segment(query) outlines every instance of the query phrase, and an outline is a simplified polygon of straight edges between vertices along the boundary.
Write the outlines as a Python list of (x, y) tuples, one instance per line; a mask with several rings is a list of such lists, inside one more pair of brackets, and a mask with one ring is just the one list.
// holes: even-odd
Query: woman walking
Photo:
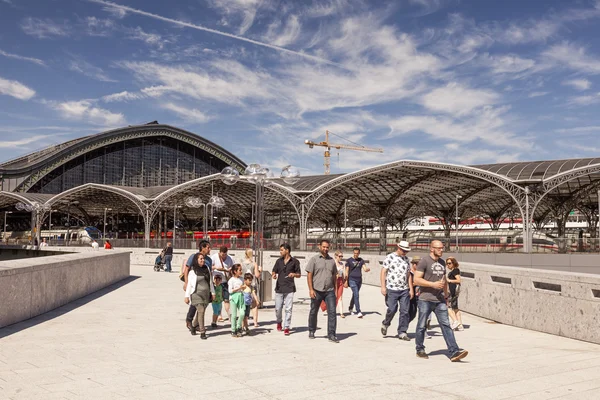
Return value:
[[(245, 255), (243, 260), (241, 262), (243, 276), (249, 273), (253, 275), (252, 286), (252, 290), (256, 293), (258, 293), (258, 286), (261, 272), (261, 268), (253, 259), (253, 251), (250, 247), (245, 250)], [(258, 327), (258, 308), (260, 305), (257, 301), (253, 301), (251, 305), (252, 309), (251, 310), (255, 328)]]
[(458, 261), (453, 257), (448, 257), (446, 260), (446, 266), (450, 271), (448, 274), (447, 279), (450, 296), (448, 300), (448, 312), (449, 316), (452, 321), (451, 326), (453, 330), (463, 331), (462, 318), (460, 310), (459, 311), (458, 301), (460, 290), (461, 279)]
[[(191, 335), (195, 335), (198, 329), (203, 340), (207, 339), (206, 330), (204, 323), (205, 313), (206, 309), (215, 295), (215, 290), (211, 270), (205, 264), (204, 254), (198, 253), (193, 260), (191, 269), (188, 276), (188, 283), (185, 295), (185, 303), (190, 305), (187, 318)], [(189, 322), (193, 318), (191, 325)], [(194, 314), (193, 317), (189, 314)]]
[[(341, 318), (345, 318), (343, 303), (343, 299), (342, 297), (344, 288), (345, 276), (344, 277), (345, 269), (345, 265), (343, 261), (343, 254), (341, 250), (337, 250), (334, 255), (335, 255), (334, 259), (336, 263), (337, 271), (337, 281), (336, 304), (336, 309), (339, 303), (340, 307), (340, 314)], [(325, 316), (326, 314), (326, 303), (323, 301), (320, 306)]]

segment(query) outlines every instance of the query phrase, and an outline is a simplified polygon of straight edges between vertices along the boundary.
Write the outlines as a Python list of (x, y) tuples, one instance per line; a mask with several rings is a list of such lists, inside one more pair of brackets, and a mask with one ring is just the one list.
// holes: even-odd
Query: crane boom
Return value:
[(335, 144), (329, 142), (329, 135), (330, 131), (326, 130), (326, 136), (325, 141), (320, 142), (316, 142), (308, 140), (305, 140), (305, 144), (309, 146), (309, 148), (313, 148), (314, 146), (325, 147), (326, 149), (324, 153), (324, 160), (325, 174), (328, 175), (330, 174), (330, 152), (331, 148), (338, 149), (354, 150), (358, 151), (375, 152), (383, 153), (383, 148), (372, 148), (364, 146), (353, 146), (341, 144)]

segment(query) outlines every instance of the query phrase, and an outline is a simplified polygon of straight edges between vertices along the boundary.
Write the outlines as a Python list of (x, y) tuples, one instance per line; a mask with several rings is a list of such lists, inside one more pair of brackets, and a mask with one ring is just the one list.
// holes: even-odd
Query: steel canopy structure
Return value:
[[(289, 224), (298, 238), (298, 247), (305, 249), (309, 227), (325, 227), (339, 232), (344, 225), (344, 210), (349, 220), (371, 220), (379, 227), (381, 243), (384, 247), (387, 228), (392, 226), (402, 231), (412, 219), (428, 215), (439, 217), (448, 238), (457, 221), (476, 216), (486, 216), (494, 230), (506, 216), (522, 219), (525, 252), (530, 250), (533, 230), (542, 228), (547, 221), (555, 221), (559, 234), (564, 233), (567, 216), (575, 208), (587, 217), (591, 237), (597, 237), (600, 178), (600, 158), (582, 159), (509, 163), (469, 166), (410, 160), (402, 160), (346, 174), (305, 176), (291, 186), (276, 178), (264, 188), (264, 209), (267, 216)], [(166, 125), (149, 124), (115, 130), (74, 140), (0, 165), (3, 183), (0, 195), (0, 210), (10, 211), (16, 203), (43, 204), (45, 210), (68, 210), (90, 224), (111, 209), (137, 217), (142, 222), (147, 242), (153, 226), (159, 225), (175, 212), (183, 219), (200, 221), (203, 211), (185, 206), (185, 199), (192, 195), (206, 201), (216, 193), (226, 201), (219, 213), (250, 223), (255, 199), (255, 185), (246, 181), (232, 187), (224, 184), (219, 173), (222, 166), (231, 166), (242, 173), (246, 163), (222, 148), (192, 133)], [(73, 184), (91, 176), (104, 181)], [(113, 152), (125, 157), (115, 168)], [(141, 156), (141, 163), (126, 157), (132, 154)], [(50, 189), (58, 187), (62, 189), (50, 194)], [(31, 220), (45, 221), (43, 216)], [(155, 155), (161, 162), (152, 161)], [(136, 186), (122, 184), (134, 182)]]

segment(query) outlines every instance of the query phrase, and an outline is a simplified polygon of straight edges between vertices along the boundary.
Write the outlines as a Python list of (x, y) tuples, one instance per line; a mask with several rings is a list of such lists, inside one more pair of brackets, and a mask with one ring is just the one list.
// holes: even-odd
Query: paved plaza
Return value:
[[(469, 315), (463, 317), (467, 330), (456, 333), (458, 344), (471, 352), (463, 362), (451, 363), (445, 354), (445, 344), (435, 321), (431, 330), (433, 338), (425, 341), (430, 360), (416, 359), (414, 340), (403, 342), (392, 336), (382, 338), (379, 329), (385, 308), (378, 288), (363, 286), (361, 297), (364, 319), (353, 316), (338, 320), (339, 345), (325, 339), (326, 317), (320, 316), (316, 340), (309, 340), (306, 327), (309, 304), (305, 278), (299, 279), (291, 337), (276, 331), (272, 303), (260, 312), (261, 325), (251, 337), (231, 338), (228, 326), (209, 331), (209, 339), (204, 341), (189, 334), (183, 321), (188, 307), (183, 302), (183, 290), (177, 274), (154, 273), (151, 266), (131, 266), (132, 278), (42, 316), (0, 330), (0, 399), (233, 399), (396, 399), (407, 396), (420, 399), (519, 399), (596, 398), (600, 387), (600, 346), (499, 324)], [(348, 306), (350, 291), (344, 293), (344, 304)], [(388, 333), (395, 333), (396, 318)], [(414, 333), (414, 321), (409, 330)]]

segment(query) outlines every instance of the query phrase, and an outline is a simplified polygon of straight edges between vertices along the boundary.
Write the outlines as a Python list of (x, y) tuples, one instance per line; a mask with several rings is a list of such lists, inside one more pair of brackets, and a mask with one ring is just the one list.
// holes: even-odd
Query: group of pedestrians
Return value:
[[(418, 316), (415, 336), (417, 357), (427, 359), (424, 342), (432, 312), (436, 316), (446, 343), (451, 361), (457, 361), (467, 356), (468, 352), (458, 347), (453, 331), (463, 329), (458, 303), (460, 288), (460, 272), (458, 263), (454, 258), (442, 259), (443, 244), (436, 240), (431, 242), (429, 255), (422, 257), (415, 256), (411, 261), (407, 255), (411, 249), (406, 241), (399, 242), (396, 250), (385, 258), (380, 276), (381, 292), (385, 299), (387, 309), (380, 331), (385, 337), (395, 315), (399, 312), (398, 333), (399, 340), (410, 341), (408, 331), (409, 323)], [(181, 277), (184, 281), (185, 301), (189, 306), (185, 324), (194, 336), (198, 330), (202, 339), (206, 339), (204, 316), (208, 304), (212, 302), (213, 312), (212, 328), (223, 320), (221, 316), (222, 303), (231, 322), (231, 335), (238, 338), (249, 331), (248, 320), (251, 309), (259, 306), (256, 291), (260, 268), (252, 259), (251, 249), (246, 251), (244, 260), (237, 264), (228, 256), (226, 247), (221, 247), (218, 254), (210, 258), (210, 242), (201, 240), (198, 253), (191, 256), (186, 263)], [(360, 256), (360, 249), (354, 248), (352, 257), (343, 262), (343, 254), (339, 249), (332, 258), (329, 254), (331, 243), (327, 240), (322, 240), (319, 245), (319, 253), (310, 259), (305, 268), (310, 299), (310, 309), (308, 319), (308, 339), (315, 339), (319, 308), (327, 313), (327, 337), (330, 342), (338, 343), (336, 307), (341, 303), (340, 317), (345, 318), (342, 300), (343, 288), (352, 289), (352, 300), (348, 310), (359, 318), (363, 317), (360, 305), (360, 291), (362, 284), (362, 273), (371, 271)], [(277, 330), (290, 336), (296, 287), (295, 280), (301, 277), (300, 263), (291, 253), (290, 245), (285, 243), (280, 246), (280, 256), (276, 261), (272, 271), (272, 277), (275, 282), (275, 311)], [(446, 277), (446, 265), (451, 272)], [(258, 323), (256, 310), (254, 325)]]

